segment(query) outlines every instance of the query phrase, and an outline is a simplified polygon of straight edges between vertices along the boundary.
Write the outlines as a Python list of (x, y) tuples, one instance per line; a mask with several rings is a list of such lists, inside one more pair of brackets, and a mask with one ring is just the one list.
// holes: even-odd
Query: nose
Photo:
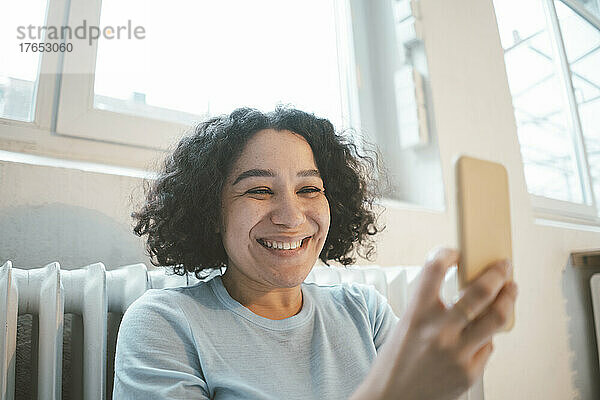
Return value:
[(280, 197), (277, 201), (274, 209), (271, 213), (271, 220), (274, 224), (284, 226), (287, 228), (295, 228), (302, 225), (306, 220), (306, 216), (302, 205), (295, 195), (286, 195)]

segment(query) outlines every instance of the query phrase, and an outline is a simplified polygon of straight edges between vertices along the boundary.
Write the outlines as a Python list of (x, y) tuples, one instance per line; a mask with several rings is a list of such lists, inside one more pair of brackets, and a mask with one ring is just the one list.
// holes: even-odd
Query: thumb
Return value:
[(446, 273), (449, 267), (456, 265), (459, 259), (459, 253), (454, 249), (440, 247), (432, 250), (428, 255), (422, 271), (416, 295), (420, 304), (431, 304), (435, 301), (439, 300), (440, 289)]

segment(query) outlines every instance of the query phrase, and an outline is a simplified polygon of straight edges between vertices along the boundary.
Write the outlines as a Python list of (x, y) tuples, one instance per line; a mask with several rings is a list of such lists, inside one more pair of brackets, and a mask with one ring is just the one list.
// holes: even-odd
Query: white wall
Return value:
[(513, 224), (514, 276), (519, 286), (515, 326), (509, 334), (501, 334), (495, 341), (495, 350), (484, 376), (485, 400), (524, 399), (552, 399), (597, 398), (597, 377), (580, 368), (582, 352), (595, 352), (594, 348), (574, 349), (577, 339), (570, 328), (574, 315), (567, 313), (566, 302), (579, 300), (569, 298), (578, 294), (565, 291), (565, 273), (570, 251), (600, 247), (600, 230), (589, 231), (543, 226), (535, 223), (526, 189), (510, 95), (508, 88), (501, 47), (491, 0), (420, 0), (424, 30), (424, 39), (427, 53), (447, 204), (447, 212), (432, 212), (401, 209), (388, 205), (385, 217), (388, 229), (382, 234), (377, 262), (382, 265), (405, 264), (420, 264), (431, 247), (441, 244), (455, 246), (457, 242), (455, 228), (455, 199), (453, 161), (460, 153), (501, 162), (507, 167), (510, 184)]

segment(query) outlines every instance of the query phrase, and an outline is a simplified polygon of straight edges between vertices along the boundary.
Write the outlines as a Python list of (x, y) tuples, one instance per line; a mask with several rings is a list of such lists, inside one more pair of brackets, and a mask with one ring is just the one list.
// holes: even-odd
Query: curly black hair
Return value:
[(139, 236), (148, 235), (146, 246), (153, 265), (170, 267), (179, 276), (193, 271), (198, 278), (226, 265), (228, 259), (219, 232), (222, 190), (226, 179), (249, 139), (257, 132), (265, 129), (286, 130), (302, 136), (310, 146), (326, 189), (325, 193), (330, 205), (331, 220), (329, 232), (319, 257), (327, 266), (330, 259), (346, 265), (356, 262), (353, 253), (370, 260), (374, 254), (375, 246), (372, 236), (383, 229), (377, 223), (377, 216), (373, 210), (373, 201), (379, 193), (374, 174), (381, 170), (377, 151), (360, 151), (351, 140), (336, 132), (330, 121), (296, 109), (280, 106), (273, 111), (265, 114), (255, 109), (239, 107), (230, 114), (211, 118), (195, 126), (178, 144), (175, 149), (166, 159), (158, 178), (145, 184), (146, 197), (145, 203), (140, 210), (131, 214), (135, 222), (134, 233)]

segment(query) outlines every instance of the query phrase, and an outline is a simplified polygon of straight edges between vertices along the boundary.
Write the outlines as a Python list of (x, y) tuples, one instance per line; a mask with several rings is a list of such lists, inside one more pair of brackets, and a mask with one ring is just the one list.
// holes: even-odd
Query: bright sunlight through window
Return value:
[(123, 2), (116, 0), (102, 0), (101, 26), (127, 25), (128, 19), (135, 25), (145, 27), (146, 39), (134, 41), (100, 39), (98, 46), (94, 93), (94, 106), (100, 109), (178, 122), (189, 123), (211, 115), (226, 113), (239, 106), (249, 106), (271, 111), (278, 103), (289, 104), (329, 118), (339, 124), (343, 117), (336, 35), (335, 14), (332, 1), (314, 0), (295, 1), (283, 0), (256, 0), (252, 1), (230, 0), (192, 2), (181, 0), (172, 0), (167, 8), (159, 1), (138, 0)]

